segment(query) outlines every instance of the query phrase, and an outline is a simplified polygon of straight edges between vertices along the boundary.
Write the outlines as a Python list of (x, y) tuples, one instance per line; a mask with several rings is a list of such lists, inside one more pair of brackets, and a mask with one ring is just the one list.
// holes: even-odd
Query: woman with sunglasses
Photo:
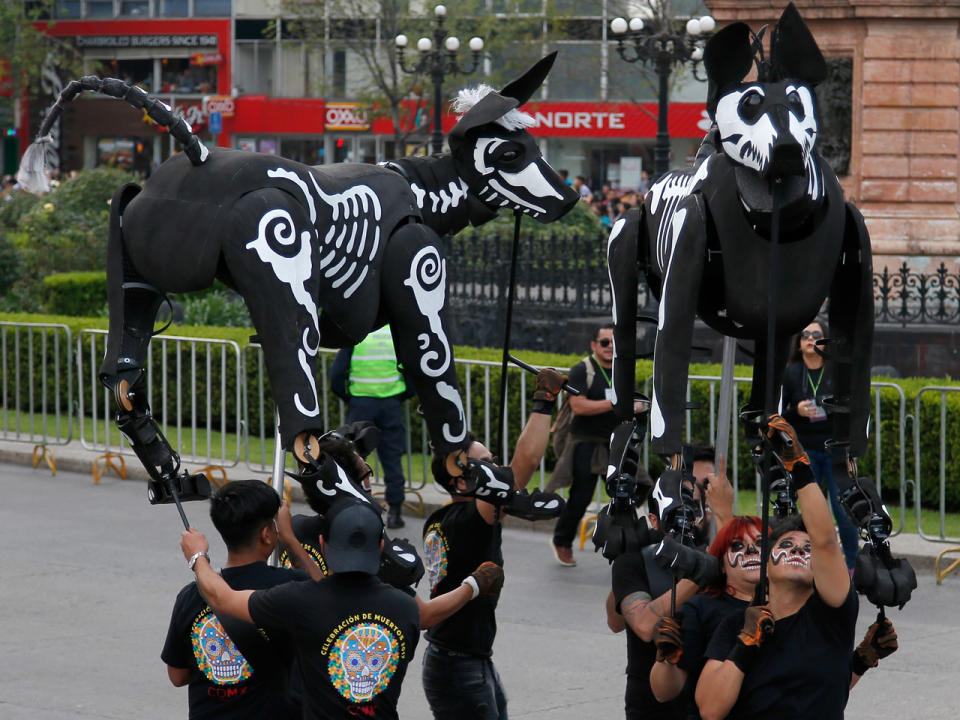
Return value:
[(721, 527), (707, 551), (719, 560), (721, 573), (717, 580), (681, 605), (676, 618), (664, 617), (656, 625), (653, 638), (657, 649), (657, 660), (650, 671), (650, 686), (656, 699), (662, 703), (669, 702), (684, 692), (686, 696), (685, 718), (696, 720), (700, 717), (694, 699), (694, 690), (706, 659), (704, 654), (712, 635), (723, 619), (736, 611), (743, 612), (753, 598), (760, 573), (761, 555), (760, 551), (761, 519), (754, 516), (737, 516)]
[(822, 404), (823, 399), (834, 393), (827, 361), (817, 351), (816, 343), (826, 337), (826, 327), (819, 321), (813, 321), (796, 336), (790, 361), (784, 372), (782, 382), (782, 415), (794, 428), (810, 459), (811, 468), (818, 484), (829, 496), (833, 514), (837, 524), (847, 567), (852, 570), (855, 566), (858, 549), (858, 534), (839, 500), (838, 487), (832, 474), (830, 457), (824, 443), (833, 435), (833, 423)]

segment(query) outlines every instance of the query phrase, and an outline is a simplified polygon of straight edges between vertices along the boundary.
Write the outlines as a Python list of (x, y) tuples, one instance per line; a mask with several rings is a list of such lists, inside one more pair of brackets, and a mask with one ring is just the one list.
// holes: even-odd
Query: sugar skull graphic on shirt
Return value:
[(208, 607), (194, 622), (191, 628), (191, 644), (198, 668), (210, 683), (217, 685), (235, 685), (249, 680), (253, 675), (253, 669), (228, 635), (216, 615)]
[(448, 570), (448, 543), (439, 523), (430, 526), (424, 536), (424, 562), (428, 575), (431, 593), (435, 591), (439, 583), (446, 577)]
[(385, 689), (396, 672), (401, 654), (400, 642), (391, 630), (378, 622), (360, 622), (347, 627), (335, 640), (329, 653), (328, 670), (332, 684), (341, 695), (350, 702), (361, 703), (368, 702)]

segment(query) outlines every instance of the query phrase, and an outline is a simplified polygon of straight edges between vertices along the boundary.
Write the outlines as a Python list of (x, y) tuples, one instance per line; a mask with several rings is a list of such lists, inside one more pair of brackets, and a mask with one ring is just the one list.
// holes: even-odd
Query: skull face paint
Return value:
[(355, 703), (368, 702), (387, 687), (397, 668), (400, 654), (398, 641), (390, 630), (376, 623), (366, 622), (351, 626), (337, 639), (330, 654), (328, 670), (332, 683), (344, 698)]
[(735, 568), (739, 567), (745, 570), (759, 569), (760, 565), (760, 551), (757, 542), (757, 535), (755, 534), (751, 537), (743, 537), (732, 542), (725, 554), (726, 563), (729, 568)]
[(787, 533), (778, 541), (776, 546), (771, 553), (771, 561), (774, 566), (781, 565), (790, 567), (809, 568), (811, 553), (811, 547), (809, 537), (806, 533)]
[(191, 643), (198, 668), (210, 683), (217, 685), (233, 685), (241, 683), (251, 678), (253, 674), (253, 669), (227, 634), (216, 615), (211, 612), (196, 619), (191, 632)]

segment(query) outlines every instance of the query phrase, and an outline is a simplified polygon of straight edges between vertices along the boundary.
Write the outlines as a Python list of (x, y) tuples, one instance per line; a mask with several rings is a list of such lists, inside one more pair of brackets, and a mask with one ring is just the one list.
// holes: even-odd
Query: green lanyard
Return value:
[(612, 387), (612, 383), (610, 377), (606, 372), (604, 368), (597, 361), (595, 364), (600, 371), (604, 378), (606, 382), (608, 387)]
[(818, 380), (816, 384), (813, 383), (812, 377), (808, 369), (806, 370), (807, 376), (808, 381), (813, 392), (814, 399), (816, 399), (819, 388), (822, 383), (824, 370), (825, 368), (821, 367), (821, 371)]

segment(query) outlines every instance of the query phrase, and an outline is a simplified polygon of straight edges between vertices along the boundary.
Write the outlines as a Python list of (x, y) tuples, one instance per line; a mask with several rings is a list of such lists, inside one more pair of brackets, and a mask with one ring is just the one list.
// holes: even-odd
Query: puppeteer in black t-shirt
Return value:
[(741, 618), (749, 603), (724, 592), (715, 597), (700, 593), (686, 600), (678, 609), (678, 616), (682, 624), (683, 640), (682, 654), (678, 662), (678, 667), (688, 673), (683, 693), (686, 705), (686, 719), (691, 720), (700, 720), (700, 715), (695, 702), (695, 691), (697, 682), (706, 660), (705, 653), (708, 645), (715, 631), (727, 616), (738, 613)]
[[(656, 659), (656, 646), (651, 642), (646, 642), (636, 634), (627, 622), (627, 674), (626, 709), (628, 719), (645, 718), (664, 720), (677, 720), (683, 717), (684, 700), (682, 696), (666, 703), (659, 703), (652, 693), (649, 676)], [(652, 559), (653, 545), (641, 551), (623, 553), (614, 560), (612, 567), (612, 586), (617, 612), (621, 612), (621, 602), (634, 593), (642, 593), (650, 600), (655, 599), (671, 588), (673, 578), (658, 567)]]
[[(299, 514), (292, 517), (291, 525), (295, 536), (311, 559), (320, 569), (324, 576), (330, 574), (319, 546), (319, 538), (323, 521), (322, 517), (318, 515), (305, 515)], [(279, 558), (280, 567), (294, 568), (290, 555), (285, 547), (281, 552)]]
[(249, 612), (254, 621), (269, 632), (284, 632), (293, 644), (303, 697), (303, 719), (308, 720), (337, 720), (354, 717), (397, 719), (396, 707), (407, 665), (413, 657), (419, 634), (419, 613), (415, 599), (369, 574), (349, 572), (333, 574), (318, 581), (307, 580), (253, 593), (249, 601)]
[[(457, 588), (482, 562), (491, 561), (503, 567), (500, 524), (489, 525), (476, 509), (475, 501), (450, 503), (431, 514), (424, 525), (424, 562), (430, 585), (431, 598)], [(491, 658), (496, 629), (495, 613), (498, 597), (479, 596), (452, 615), (427, 631), (427, 641), (441, 648), (484, 658)]]
[[(798, 613), (776, 621), (774, 632), (764, 640), (757, 657), (746, 674), (737, 701), (728, 716), (729, 720), (755, 720), (774, 717), (784, 720), (842, 720), (848, 696), (851, 676), (849, 664), (853, 647), (858, 609), (858, 598), (852, 586), (841, 607), (835, 608), (826, 605), (815, 591)], [(735, 612), (721, 623), (707, 649), (706, 658), (723, 661), (727, 658), (743, 625), (743, 612)]]
[[(292, 651), (284, 635), (264, 633), (249, 623), (233, 618), (220, 619), (204, 601), (195, 582), (181, 589), (176, 600), (161, 657), (167, 665), (191, 670), (188, 690), (189, 718), (193, 720), (212, 718), (235, 720), (246, 719), (284, 719), (292, 717), (293, 708), (287, 701), (287, 687)], [(302, 580), (308, 576), (298, 571), (270, 567), (263, 561), (223, 569), (220, 573), (230, 587), (237, 590), (269, 588), (289, 582)]]

